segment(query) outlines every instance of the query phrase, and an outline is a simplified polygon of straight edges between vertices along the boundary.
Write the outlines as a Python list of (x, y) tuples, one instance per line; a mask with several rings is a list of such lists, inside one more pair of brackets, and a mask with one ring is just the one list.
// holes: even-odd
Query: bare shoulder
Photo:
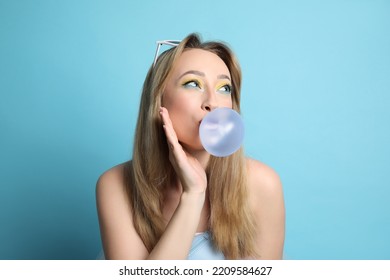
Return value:
[(127, 163), (122, 163), (111, 168), (101, 174), (97, 181), (96, 186), (96, 196), (97, 208), (101, 224), (102, 226), (102, 221), (109, 217), (115, 211), (124, 213), (124, 210), (129, 211), (130, 209), (128, 202), (128, 195), (126, 194), (126, 190), (124, 177), (125, 167)]
[(261, 259), (281, 259), (283, 255), (283, 249), (285, 229), (285, 210), (282, 183), (280, 177), (274, 169), (256, 160), (248, 158), (246, 162), (248, 174), (248, 188), (250, 205), (256, 221), (257, 231), (256, 237), (257, 243), (257, 248)]
[(99, 176), (97, 183), (97, 191), (104, 191), (101, 189), (113, 188), (124, 187), (124, 170), (126, 165), (130, 163), (131, 162), (126, 162), (117, 165), (109, 169)]
[(267, 165), (257, 160), (251, 158), (247, 158), (246, 160), (248, 176), (248, 184), (249, 190), (251, 195), (259, 195), (263, 197), (266, 196), (266, 197), (276, 195), (280, 195), (282, 192), (282, 183), (280, 177), (274, 169)]
[(96, 186), (96, 198), (99, 214), (101, 214), (103, 208), (110, 208), (112, 203), (119, 202), (127, 202), (127, 198), (125, 194), (126, 188), (125, 190), (124, 171), (126, 163), (122, 163), (111, 168), (101, 174), (97, 181)]
[(144, 246), (142, 241), (135, 230), (132, 218), (132, 211), (130, 206), (128, 193), (126, 190), (125, 173), (131, 162), (126, 162), (113, 167), (103, 173), (99, 178), (96, 185), (96, 198), (99, 222), (101, 237), (106, 259), (143, 259), (148, 254)]

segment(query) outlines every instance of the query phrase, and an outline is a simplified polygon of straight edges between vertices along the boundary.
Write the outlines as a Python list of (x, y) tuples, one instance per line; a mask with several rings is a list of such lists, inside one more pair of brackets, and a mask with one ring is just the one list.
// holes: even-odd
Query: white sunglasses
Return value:
[(159, 55), (159, 52), (161, 45), (168, 45), (174, 47), (178, 46), (179, 45), (181, 41), (177, 40), (165, 40), (161, 41), (156, 41), (157, 45), (157, 47), (154, 59), (153, 66), (154, 67), (156, 63), (157, 59)]

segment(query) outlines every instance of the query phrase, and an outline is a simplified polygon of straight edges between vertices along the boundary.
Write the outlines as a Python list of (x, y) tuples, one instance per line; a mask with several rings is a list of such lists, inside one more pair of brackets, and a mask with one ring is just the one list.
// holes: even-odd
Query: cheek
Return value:
[(185, 100), (180, 100), (180, 102), (176, 102), (171, 104), (172, 105), (169, 111), (173, 126), (179, 140), (180, 141), (187, 144), (191, 143), (197, 138), (199, 126), (199, 120), (196, 119), (196, 111), (195, 104), (196, 102), (187, 99)]
[(163, 100), (163, 105), (168, 111), (171, 117), (175, 115), (180, 115), (188, 111), (190, 109), (188, 108), (191, 104), (192, 103), (190, 101), (183, 97), (183, 95), (177, 94), (179, 95), (171, 96), (167, 95)]
[(175, 130), (182, 130), (188, 127), (193, 118), (195, 107), (195, 101), (189, 98), (185, 98), (185, 95), (178, 95), (174, 98), (168, 98), (164, 99), (163, 105), (168, 111), (173, 124)]
[(168, 87), (162, 96), (162, 106), (168, 109), (169, 112), (172, 111), (180, 109), (186, 102), (185, 94), (184, 96), (181, 91), (174, 88), (173, 88)]
[(225, 107), (232, 108), (233, 104), (232, 97), (230, 96), (221, 96), (220, 101), (219, 99), (219, 103), (218, 101), (220, 107)]

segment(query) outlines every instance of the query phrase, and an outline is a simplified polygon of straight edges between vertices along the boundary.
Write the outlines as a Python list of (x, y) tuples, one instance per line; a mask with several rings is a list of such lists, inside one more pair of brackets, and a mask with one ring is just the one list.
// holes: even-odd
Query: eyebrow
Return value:
[(230, 77), (228, 75), (220, 74), (222, 75), (218, 75), (217, 78), (220, 79), (226, 79), (230, 81)]
[[(193, 74), (199, 76), (204, 77), (206, 76), (204, 72), (199, 71), (195, 70), (190, 70), (188, 71), (187, 71), (181, 75), (179, 76), (178, 80), (182, 78), (184, 76), (188, 74)], [(230, 77), (228, 75), (222, 74), (217, 76), (218, 79), (226, 79), (230, 81)]]

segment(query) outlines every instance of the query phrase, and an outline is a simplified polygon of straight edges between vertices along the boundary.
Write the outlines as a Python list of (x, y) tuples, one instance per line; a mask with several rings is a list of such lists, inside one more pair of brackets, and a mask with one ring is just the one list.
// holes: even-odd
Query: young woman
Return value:
[(237, 60), (227, 45), (219, 42), (201, 42), (197, 34), (191, 34), (178, 44), (161, 54), (150, 69), (144, 83), (138, 119), (132, 160), (114, 167), (101, 175), (97, 183), (96, 196), (103, 248), (106, 259), (281, 259), (283, 254), (285, 215), (282, 187), (279, 177), (274, 170), (262, 163), (244, 156), (242, 148), (228, 157), (215, 157), (206, 152), (201, 144), (199, 136), (199, 126), (205, 114), (219, 107), (228, 107), (240, 112), (240, 97), (241, 71)]

